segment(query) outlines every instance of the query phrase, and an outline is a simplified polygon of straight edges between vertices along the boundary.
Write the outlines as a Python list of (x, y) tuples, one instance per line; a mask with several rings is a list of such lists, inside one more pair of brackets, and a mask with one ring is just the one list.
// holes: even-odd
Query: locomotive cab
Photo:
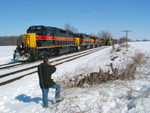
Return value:
[(14, 52), (14, 56), (13, 54), (14, 60), (22, 61), (26, 60), (30, 60), (34, 53), (35, 53), (37, 45), (36, 40), (36, 36), (38, 31), (39, 33), (39, 30), (33, 29), (31, 26), (27, 31), (27, 33), (23, 35), (22, 36), (21, 38), (17, 40), (17, 46), (15, 51)]

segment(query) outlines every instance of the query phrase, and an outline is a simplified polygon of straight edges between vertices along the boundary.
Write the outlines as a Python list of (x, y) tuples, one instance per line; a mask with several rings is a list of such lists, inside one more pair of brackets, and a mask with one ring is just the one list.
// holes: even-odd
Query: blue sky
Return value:
[(96, 34), (101, 31), (108, 31), (112, 34), (114, 38), (119, 38), (126, 35), (122, 30), (129, 30), (133, 31), (129, 33), (129, 38), (134, 40), (139, 39), (150, 39), (150, 0), (0, 0), (0, 36), (19, 35), (26, 33), (27, 28), (32, 25), (42, 25), (53, 26), (63, 28), (64, 24), (68, 23), (72, 25), (78, 29), (78, 32), (83, 32), (88, 34), (90, 33), (94, 33)]

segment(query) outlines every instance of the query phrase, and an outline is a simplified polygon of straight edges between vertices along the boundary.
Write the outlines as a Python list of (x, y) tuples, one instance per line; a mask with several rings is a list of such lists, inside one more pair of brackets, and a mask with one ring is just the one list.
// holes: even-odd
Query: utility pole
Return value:
[(129, 30), (125, 30), (121, 32), (126, 32), (126, 51), (128, 51), (128, 32), (133, 32)]

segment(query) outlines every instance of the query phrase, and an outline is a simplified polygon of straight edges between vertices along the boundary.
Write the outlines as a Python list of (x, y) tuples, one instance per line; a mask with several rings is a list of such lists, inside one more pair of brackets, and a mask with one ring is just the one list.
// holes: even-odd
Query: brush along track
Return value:
[[(1, 81), (0, 82), (0, 86), (7, 84), (20, 79), (28, 75), (30, 75), (37, 72), (37, 69), (38, 65), (42, 62), (38, 62), (40, 63), (36, 64), (33, 66), (26, 68), (22, 69), (7, 73), (6, 74), (0, 75), (0, 79), (5, 79)], [(99, 48), (95, 48), (91, 50), (89, 50), (85, 52), (81, 52), (77, 54), (75, 54), (62, 58), (57, 59), (52, 61), (50, 61), (50, 63), (54, 63), (52, 64), (56, 66), (62, 64), (66, 62), (68, 62), (81, 57), (91, 54), (107, 47), (101, 47)], [(13, 77), (11, 76), (16, 74), (20, 74), (16, 77), (16, 76), (13, 78), (8, 78), (8, 76), (9, 76)], [(25, 74), (24, 74), (27, 70), (28, 72)], [(30, 69), (30, 73), (29, 71)]]

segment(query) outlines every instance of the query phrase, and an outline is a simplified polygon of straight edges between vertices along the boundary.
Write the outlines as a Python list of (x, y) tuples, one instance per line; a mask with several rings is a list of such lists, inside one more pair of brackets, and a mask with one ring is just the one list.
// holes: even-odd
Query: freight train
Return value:
[(14, 52), (14, 56), (13, 54), (14, 60), (24, 60), (29, 61), (37, 59), (41, 59), (45, 57), (49, 57), (48, 58), (53, 56), (58, 55), (65, 53), (79, 51), (83, 50), (100, 46), (105, 45), (109, 45), (113, 43), (112, 39), (108, 40), (100, 39), (98, 37), (92, 36), (82, 33), (74, 33), (69, 30), (60, 29), (60, 28), (38, 25), (34, 26), (32, 26), (27, 29), (27, 33), (23, 35), (22, 36), (21, 38), (17, 40), (17, 46)]

